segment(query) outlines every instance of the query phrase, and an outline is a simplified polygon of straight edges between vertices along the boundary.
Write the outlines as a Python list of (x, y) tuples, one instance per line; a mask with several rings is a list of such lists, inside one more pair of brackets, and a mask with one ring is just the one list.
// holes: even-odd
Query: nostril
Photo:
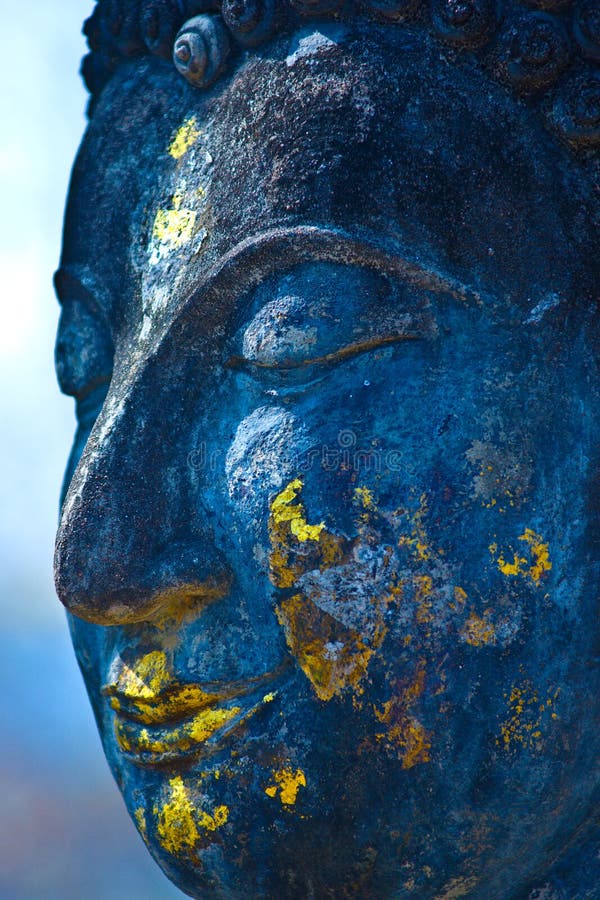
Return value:
[(119, 583), (118, 577), (113, 578), (113, 583), (103, 588), (99, 581), (97, 590), (78, 590), (78, 579), (63, 578), (63, 569), (59, 563), (56, 568), (55, 584), (59, 598), (70, 613), (90, 623), (102, 625), (119, 625), (146, 622), (157, 624), (169, 619), (199, 613), (203, 606), (227, 594), (231, 583), (225, 572), (211, 576), (204, 581), (179, 579), (177, 583), (166, 584), (160, 580), (147, 586)]
[(199, 611), (202, 606), (227, 594), (232, 580), (230, 571), (211, 540), (206, 538), (200, 543), (170, 543), (160, 554), (146, 548), (143, 541), (134, 541), (124, 546), (105, 540), (100, 530), (96, 541), (84, 539), (85, 528), (61, 527), (57, 537), (55, 557), (55, 584), (60, 601), (73, 615), (92, 623), (104, 625), (119, 625), (145, 621), (157, 623), (167, 618)]

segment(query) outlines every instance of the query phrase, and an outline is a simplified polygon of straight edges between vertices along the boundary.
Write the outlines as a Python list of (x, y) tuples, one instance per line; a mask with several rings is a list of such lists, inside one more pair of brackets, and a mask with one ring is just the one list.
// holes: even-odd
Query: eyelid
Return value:
[(298, 370), (314, 366), (323, 366), (332, 365), (345, 360), (379, 348), (406, 341), (413, 341), (420, 340), (420, 336), (416, 334), (397, 334), (377, 337), (349, 344), (336, 351), (317, 357), (313, 357), (302, 360), (283, 360), (276, 362), (267, 362), (238, 355), (231, 356), (226, 363), (226, 367), (236, 369), (256, 369), (273, 371), (280, 370)]

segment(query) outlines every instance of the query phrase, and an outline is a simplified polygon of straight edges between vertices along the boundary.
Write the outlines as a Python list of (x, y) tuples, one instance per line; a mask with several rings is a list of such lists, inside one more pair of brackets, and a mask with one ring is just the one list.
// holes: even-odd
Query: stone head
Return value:
[(507, 4), (447, 2), (426, 9), (406, 2), (359, 9), (224, 3), (218, 16), (196, 4), (101, 4), (86, 28), (93, 52), (83, 68), (93, 93), (90, 122), (74, 167), (57, 288), (62, 306), (56, 361), (62, 389), (77, 398), (78, 428), (66, 475), (55, 576), (107, 756), (132, 818), (160, 867), (194, 897), (493, 897), (526, 891), (597, 811), (600, 582), (598, 328), (598, 149), (600, 137), (597, 16), (593, 4)]

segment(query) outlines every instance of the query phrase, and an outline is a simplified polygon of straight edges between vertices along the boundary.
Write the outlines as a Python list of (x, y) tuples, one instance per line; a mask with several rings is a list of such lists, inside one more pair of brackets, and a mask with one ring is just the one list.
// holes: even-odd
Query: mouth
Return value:
[(185, 684), (177, 683), (167, 686), (154, 696), (148, 697), (147, 692), (123, 693), (117, 683), (108, 684), (102, 690), (114, 712), (114, 730), (118, 747), (125, 758), (136, 765), (144, 767), (157, 767), (196, 761), (215, 752), (254, 716), (277, 699), (278, 693), (276, 686), (289, 666), (287, 660), (278, 669), (257, 678), (225, 683)]

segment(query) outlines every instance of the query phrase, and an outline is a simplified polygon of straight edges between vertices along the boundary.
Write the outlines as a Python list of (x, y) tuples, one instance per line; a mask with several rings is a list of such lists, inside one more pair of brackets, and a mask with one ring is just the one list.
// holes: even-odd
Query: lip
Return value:
[(119, 751), (130, 761), (139, 766), (156, 767), (196, 760), (217, 751), (227, 739), (240, 729), (256, 714), (277, 699), (276, 685), (290, 665), (286, 660), (279, 668), (259, 677), (241, 681), (194, 684), (173, 683), (152, 697), (121, 692), (116, 683), (106, 685), (102, 690), (114, 712), (114, 730)]

